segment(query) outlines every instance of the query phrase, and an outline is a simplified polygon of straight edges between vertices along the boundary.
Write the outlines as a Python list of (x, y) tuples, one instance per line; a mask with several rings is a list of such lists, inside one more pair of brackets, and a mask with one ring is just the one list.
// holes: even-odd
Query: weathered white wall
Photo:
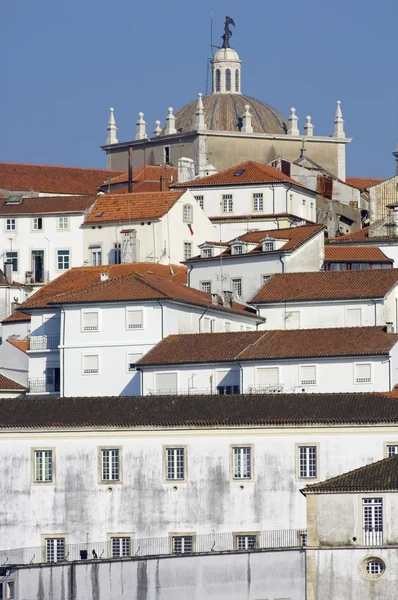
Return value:
[[(301, 528), (306, 527), (306, 502), (299, 490), (315, 480), (297, 478), (297, 444), (319, 444), (319, 479), (323, 480), (383, 458), (385, 443), (398, 443), (398, 427), (329, 427), (222, 428), (172, 429), (97, 429), (70, 431), (13, 431), (0, 433), (0, 461), (3, 466), (0, 493), (1, 518), (0, 523), (0, 547), (4, 549), (37, 546), (41, 545), (41, 534), (68, 534), (70, 544), (105, 541), (108, 533), (132, 533), (137, 538), (167, 536), (172, 532), (192, 532), (197, 534)], [(122, 483), (113, 485), (98, 483), (98, 447), (120, 447), (122, 451)], [(53, 448), (55, 453), (55, 484), (31, 485), (31, 456), (32, 448)], [(186, 447), (187, 482), (165, 482), (163, 448), (168, 445)], [(232, 480), (230, 462), (231, 445), (253, 444), (253, 481)]]
[(28, 370), (29, 358), (27, 354), (13, 345), (5, 341), (0, 346), (0, 374), (1, 374), (13, 380), (22, 385), (27, 386), (28, 376)]
[(18, 286), (14, 284), (11, 286), (0, 286), (0, 327), (2, 332), (1, 321), (7, 317), (12, 313), (12, 306), (15, 302), (19, 304), (23, 302), (27, 299), (30, 294), (31, 289), (24, 286)]
[(267, 597), (271, 600), (305, 600), (304, 572), (305, 553), (298, 550), (276, 552), (216, 554), (212, 555), (176, 557), (165, 559), (116, 560), (90, 563), (22, 568), (13, 573), (11, 577), (16, 581), (17, 600), (53, 600), (57, 598), (68, 598), (72, 600), (113, 600), (117, 599), (154, 600), (185, 600), (189, 598), (220, 600), (250, 600)]
[(2, 340), (3, 342), (9, 338), (9, 337), (13, 337), (21, 339), (26, 339), (30, 333), (30, 328), (31, 324), (29, 321), (25, 322), (20, 322), (16, 321), (14, 322), (4, 323), (2, 326)]

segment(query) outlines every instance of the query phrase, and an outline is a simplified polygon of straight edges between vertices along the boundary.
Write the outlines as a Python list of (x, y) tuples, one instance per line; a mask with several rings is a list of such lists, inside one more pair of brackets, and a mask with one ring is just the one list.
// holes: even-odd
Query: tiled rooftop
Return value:
[(60, 213), (83, 213), (91, 207), (95, 203), (97, 196), (93, 195), (90, 196), (58, 196), (23, 198), (21, 203), (7, 203), (6, 199), (0, 199), (0, 215), (36, 215)]
[(23, 322), (30, 322), (31, 320), (31, 315), (29, 314), (19, 310), (15, 310), (12, 314), (7, 317), (7, 318), (3, 319), (2, 324), (6, 323)]
[(9, 391), (17, 391), (21, 392), (25, 391), (25, 390), (24, 386), (5, 376), (1, 374), (0, 375), (0, 392)]
[(368, 226), (354, 232), (326, 240), (326, 244), (331, 243), (333, 244), (338, 243), (352, 242), (359, 243), (369, 240), (368, 235), (370, 227)]
[(375, 263), (373, 262), (382, 263), (393, 263), (394, 261), (386, 256), (377, 246), (359, 246), (361, 245), (356, 246), (352, 245), (348, 246), (335, 246), (325, 245), (325, 261), (332, 262), (354, 262)]
[(25, 353), (27, 353), (28, 349), (28, 340), (21, 340), (12, 338), (8, 338), (5, 343), (9, 343), (20, 350), (21, 351)]
[(256, 304), (262, 304), (286, 301), (299, 301), (348, 299), (381, 298), (385, 296), (389, 290), (398, 283), (398, 269), (374, 269), (372, 270), (343, 271), (309, 272), (278, 274), (273, 275), (255, 295), (249, 302)]
[(385, 179), (379, 178), (354, 177), (346, 177), (346, 184), (357, 189), (362, 190), (366, 189), (373, 186), (386, 181)]

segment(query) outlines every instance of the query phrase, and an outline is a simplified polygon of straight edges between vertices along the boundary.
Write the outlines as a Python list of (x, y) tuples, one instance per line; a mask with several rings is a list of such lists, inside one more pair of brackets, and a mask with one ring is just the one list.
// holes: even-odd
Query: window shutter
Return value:
[(83, 361), (83, 369), (85, 373), (95, 373), (99, 371), (99, 359), (98, 355), (85, 355)]
[(371, 367), (370, 363), (365, 363), (367, 364), (359, 364), (355, 365), (355, 379), (356, 383), (367, 383), (371, 382)]
[(143, 311), (141, 310), (128, 310), (127, 313), (127, 328), (129, 329), (142, 328), (143, 326)]
[(155, 378), (156, 384), (156, 391), (160, 392), (160, 391), (166, 394), (168, 393), (172, 394), (177, 392), (177, 373), (157, 373)]
[(141, 353), (128, 353), (127, 359), (128, 361), (128, 370), (130, 371), (134, 370), (135, 366), (136, 363), (142, 358), (143, 354)]
[(347, 309), (346, 314), (346, 325), (350, 327), (357, 327), (362, 325), (361, 314), (361, 309), (357, 308), (353, 309)]
[(223, 370), (217, 372), (216, 376), (217, 382), (217, 386), (221, 385), (224, 386), (234, 386), (239, 385), (239, 380), (240, 372), (237, 370)]
[(301, 366), (300, 369), (300, 385), (311, 385), (316, 384), (316, 368), (315, 364), (310, 366)]
[(96, 312), (87, 312), (83, 313), (83, 330), (98, 330), (98, 313)]
[(266, 386), (271, 385), (279, 385), (279, 368), (258, 368), (256, 375), (258, 385), (262, 385)]

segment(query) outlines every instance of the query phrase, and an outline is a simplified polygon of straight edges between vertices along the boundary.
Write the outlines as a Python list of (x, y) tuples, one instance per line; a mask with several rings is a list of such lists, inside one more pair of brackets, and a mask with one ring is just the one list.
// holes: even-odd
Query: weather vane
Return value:
[(233, 25), (235, 28), (235, 23), (233, 19), (228, 16), (226, 16), (226, 18), (224, 28), (224, 33), (222, 37), (223, 41), (223, 48), (230, 48), (230, 46), (229, 41), (233, 34), (229, 27), (229, 25)]

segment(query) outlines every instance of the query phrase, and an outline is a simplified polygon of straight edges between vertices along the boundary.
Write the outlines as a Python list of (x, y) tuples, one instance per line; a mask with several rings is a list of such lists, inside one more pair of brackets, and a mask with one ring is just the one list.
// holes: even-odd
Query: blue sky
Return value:
[(2, 32), (0, 40), (2, 92), (0, 98), (1, 131), (0, 136), (0, 161), (105, 167), (105, 156), (98, 146), (106, 140), (106, 127), (110, 105), (115, 108), (119, 140), (132, 139), (138, 112), (143, 111), (151, 133), (157, 118), (164, 122), (168, 105), (176, 110), (206, 90), (206, 66), (210, 51), (210, 9), (214, 10), (214, 42), (219, 44), (225, 15), (233, 17), (236, 23), (232, 43), (242, 58), (242, 92), (271, 104), (287, 118), (291, 106), (295, 106), (303, 128), (306, 114), (312, 115), (316, 135), (331, 135), (336, 101), (341, 99), (347, 136), (354, 138), (347, 152), (347, 173), (351, 175), (387, 177), (395, 173), (393, 152), (398, 142), (398, 87), (396, 49), (397, 0), (328, 0), (276, 1), (262, 0), (204, 0), (197, 2), (182, 0), (139, 2), (135, 0), (35, 0), (3, 0), (0, 9)]

